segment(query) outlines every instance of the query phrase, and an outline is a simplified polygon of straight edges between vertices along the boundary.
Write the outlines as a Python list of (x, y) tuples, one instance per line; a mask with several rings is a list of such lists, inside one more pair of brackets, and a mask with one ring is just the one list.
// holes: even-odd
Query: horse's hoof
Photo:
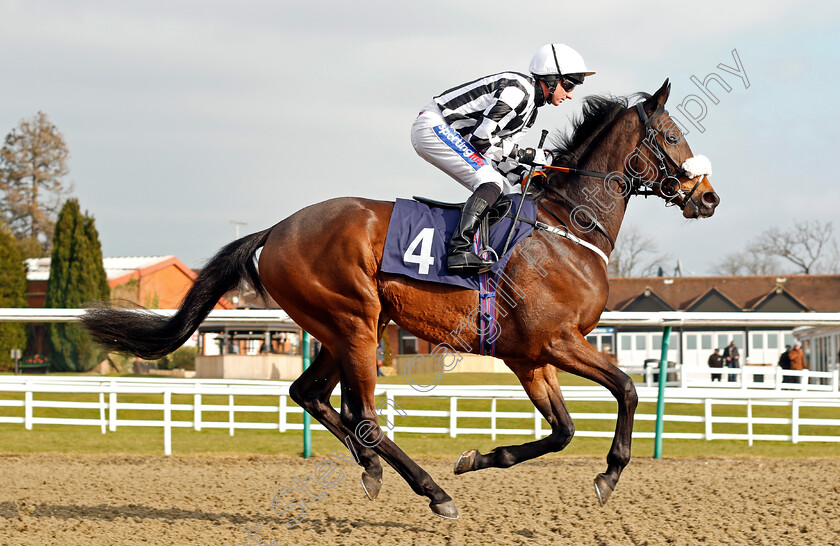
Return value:
[(381, 489), (382, 481), (381, 479), (376, 479), (371, 476), (366, 472), (363, 472), (361, 479), (361, 483), (366, 495), (370, 500), (374, 500), (378, 495)]
[(474, 470), (475, 461), (479, 453), (477, 449), (471, 449), (461, 454), (454, 467), (454, 474), (459, 475)]
[(595, 492), (600, 506), (604, 506), (608, 500), (613, 491), (613, 489), (605, 479), (603, 474), (599, 474), (594, 481)]
[(459, 519), (459, 515), (458, 510), (453, 501), (451, 500), (437, 504), (430, 504), (431, 510), (437, 515), (446, 519)]

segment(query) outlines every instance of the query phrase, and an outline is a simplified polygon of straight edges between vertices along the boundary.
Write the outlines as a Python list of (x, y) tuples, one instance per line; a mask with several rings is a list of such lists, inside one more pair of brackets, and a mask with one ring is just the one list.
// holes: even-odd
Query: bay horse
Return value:
[[(374, 401), (376, 378), (375, 353), (385, 327), (392, 320), (405, 330), (432, 343), (446, 344), (454, 331), (478, 305), (477, 291), (426, 282), (382, 272), (383, 245), (394, 203), (345, 196), (308, 206), (268, 229), (244, 237), (225, 246), (204, 267), (176, 313), (170, 317), (105, 306), (89, 308), (81, 322), (104, 347), (156, 360), (182, 345), (223, 295), (247, 279), (260, 294), (268, 293), (296, 323), (323, 344), (312, 364), (290, 387), (291, 398), (358, 454), (364, 491), (372, 501), (380, 491), (382, 480), (380, 457), (393, 467), (418, 495), (427, 496), (432, 512), (447, 518), (458, 518), (458, 511), (450, 496), (417, 464), (379, 430)], [(708, 179), (709, 170), (696, 174), (679, 167), (694, 155), (664, 108), (671, 87), (667, 80), (654, 95), (641, 94), (633, 106), (627, 97), (588, 97), (570, 135), (559, 136), (554, 158), (574, 168), (566, 173), (549, 170), (532, 197), (539, 202), (537, 221), (553, 228), (534, 231), (528, 238), (542, 247), (539, 264), (517, 245), (503, 273), (515, 282), (522, 297), (515, 302), (500, 298), (496, 353), (516, 375), (530, 399), (552, 428), (549, 436), (519, 445), (501, 446), (486, 454), (470, 449), (456, 463), (455, 474), (492, 467), (504, 468), (562, 449), (571, 441), (575, 429), (558, 384), (557, 369), (589, 379), (607, 388), (618, 402), (616, 430), (607, 458), (607, 471), (595, 477), (595, 491), (601, 506), (608, 500), (630, 458), (632, 429), (637, 399), (633, 381), (592, 347), (584, 337), (597, 326), (608, 297), (607, 258), (611, 252), (631, 194), (655, 195), (680, 208), (685, 218), (711, 217), (719, 200)], [(364, 422), (377, 429), (382, 441), (372, 445), (353, 432)], [(473, 353), (479, 350), (479, 335), (472, 329), (461, 333)], [(329, 405), (331, 392), (340, 382), (341, 412)], [(575, 219), (588, 201), (588, 226)]]

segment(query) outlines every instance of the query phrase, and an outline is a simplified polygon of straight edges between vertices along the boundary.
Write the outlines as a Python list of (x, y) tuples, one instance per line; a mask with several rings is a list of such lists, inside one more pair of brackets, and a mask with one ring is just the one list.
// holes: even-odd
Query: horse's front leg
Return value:
[(630, 377), (605, 359), (584, 337), (577, 329), (570, 328), (549, 343), (542, 356), (560, 369), (591, 380), (607, 388), (616, 399), (618, 404), (618, 413), (615, 434), (607, 459), (608, 467), (606, 472), (598, 475), (595, 480), (595, 490), (600, 504), (604, 505), (615, 488), (621, 473), (630, 460), (633, 423), (638, 400), (636, 389)]
[(524, 461), (564, 449), (571, 440), (574, 433), (574, 426), (563, 399), (557, 377), (557, 369), (548, 363), (542, 365), (516, 361), (506, 361), (507, 366), (512, 369), (519, 379), (525, 391), (535, 406), (545, 418), (551, 427), (551, 432), (547, 437), (520, 445), (504, 446), (498, 447), (486, 455), (474, 449), (464, 452), (456, 463), (454, 471), (458, 474), (490, 467), (506, 468)]

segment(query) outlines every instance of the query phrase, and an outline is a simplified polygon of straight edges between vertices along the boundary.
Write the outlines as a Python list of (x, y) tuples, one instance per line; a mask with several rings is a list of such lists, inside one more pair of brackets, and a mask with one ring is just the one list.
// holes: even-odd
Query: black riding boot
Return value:
[(459, 223), (448, 244), (448, 252), (447, 267), (450, 273), (481, 273), (487, 270), (494, 262), (479, 257), (472, 250), (473, 240), (483, 218), (493, 205), (500, 194), (499, 187), (491, 183), (485, 183), (476, 190), (465, 203)]

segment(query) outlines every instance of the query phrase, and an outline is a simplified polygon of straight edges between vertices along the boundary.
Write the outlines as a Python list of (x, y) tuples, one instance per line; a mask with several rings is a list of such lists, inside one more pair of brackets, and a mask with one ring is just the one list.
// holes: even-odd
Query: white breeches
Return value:
[(421, 112), (412, 125), (411, 134), (412, 144), (418, 155), (444, 172), (471, 191), (475, 191), (482, 184), (490, 182), (499, 186), (503, 194), (522, 193), (519, 184), (512, 184), (499, 172), (494, 169), (489, 160), (476, 151), (466, 140), (446, 123), (436, 103), (432, 101)]

